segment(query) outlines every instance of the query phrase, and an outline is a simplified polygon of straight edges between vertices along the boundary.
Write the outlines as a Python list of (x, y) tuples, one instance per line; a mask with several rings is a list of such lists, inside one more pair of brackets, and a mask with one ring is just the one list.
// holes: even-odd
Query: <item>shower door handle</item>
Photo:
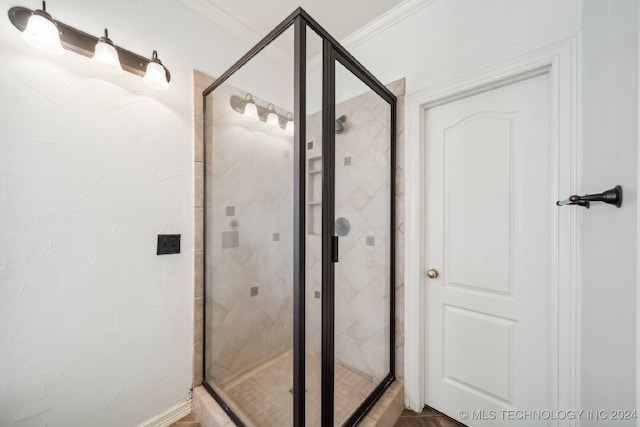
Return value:
[(336, 263), (339, 262), (338, 251), (338, 236), (331, 236), (331, 252), (332, 262)]

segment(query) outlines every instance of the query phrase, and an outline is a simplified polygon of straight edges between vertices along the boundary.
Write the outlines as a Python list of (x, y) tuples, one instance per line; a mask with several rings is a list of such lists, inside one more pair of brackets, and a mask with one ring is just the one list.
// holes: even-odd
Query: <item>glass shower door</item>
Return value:
[(392, 160), (391, 137), (391, 105), (337, 60), (335, 66), (335, 164), (334, 234), (338, 239), (338, 261), (335, 265), (334, 280), (335, 313), (334, 334), (334, 426), (342, 425), (391, 374), (391, 314), (392, 212), (391, 170)]
[(293, 28), (288, 28), (274, 44), (268, 46), (205, 97), (205, 213), (205, 353), (204, 368), (206, 384), (222, 399), (244, 425), (266, 426), (270, 425), (293, 426), (293, 345), (292, 334), (294, 318), (293, 249), (294, 229), (293, 224), (294, 152), (292, 131), (286, 126), (292, 120), (293, 102), (293, 64), (276, 60), (293, 49)]

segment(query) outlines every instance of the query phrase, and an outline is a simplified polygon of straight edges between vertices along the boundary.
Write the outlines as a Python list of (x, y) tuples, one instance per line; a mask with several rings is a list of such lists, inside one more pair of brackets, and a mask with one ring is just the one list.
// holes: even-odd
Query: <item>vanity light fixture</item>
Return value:
[(156, 51), (150, 59), (113, 44), (109, 39), (106, 29), (103, 37), (98, 38), (54, 19), (46, 11), (46, 5), (44, 0), (42, 10), (32, 10), (22, 7), (12, 7), (8, 13), (10, 20), (15, 27), (22, 32), (21, 37), (30, 44), (52, 53), (63, 53), (65, 49), (90, 58), (91, 63), (108, 72), (119, 74), (124, 71), (143, 77), (146, 84), (157, 89), (167, 89), (171, 77), (170, 73), (159, 60)]
[(266, 112), (267, 110), (267, 114), (266, 123), (268, 126), (280, 128), (280, 123), (279, 118), (275, 110), (275, 106), (271, 103), (267, 106)]
[(64, 52), (60, 39), (59, 31), (55, 23), (51, 17), (46, 11), (46, 2), (42, 1), (42, 9), (33, 11), (28, 18), (26, 26), (21, 34), (21, 38), (28, 43), (33, 46), (54, 54), (63, 54)]
[(114, 74), (122, 74), (123, 70), (120, 62), (118, 53), (114, 46), (113, 42), (108, 38), (108, 30), (104, 29), (104, 36), (100, 38), (97, 44), (96, 43), (94, 54), (90, 63), (103, 71)]
[(253, 122), (261, 120), (260, 119), (256, 105), (252, 98), (251, 94), (247, 94), (245, 97), (245, 102), (243, 115), (243, 119)]
[(251, 93), (247, 93), (243, 98), (236, 95), (231, 95), (229, 102), (233, 110), (242, 115), (245, 120), (250, 121), (263, 121), (270, 127), (284, 129), (284, 134), (289, 136), (293, 135), (294, 124), (292, 115), (290, 112), (285, 115), (278, 113), (273, 103), (270, 103), (265, 107), (255, 102)]
[(284, 132), (285, 135), (292, 136), (294, 135), (294, 123), (292, 114), (289, 111), (286, 116), (287, 120)]

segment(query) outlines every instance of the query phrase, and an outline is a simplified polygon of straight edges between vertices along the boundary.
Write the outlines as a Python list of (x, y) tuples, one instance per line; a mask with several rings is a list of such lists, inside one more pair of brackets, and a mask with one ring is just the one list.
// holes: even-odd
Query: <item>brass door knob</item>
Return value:
[(427, 270), (426, 274), (429, 278), (434, 279), (438, 277), (439, 276), (439, 272), (435, 269), (430, 269), (428, 270)]

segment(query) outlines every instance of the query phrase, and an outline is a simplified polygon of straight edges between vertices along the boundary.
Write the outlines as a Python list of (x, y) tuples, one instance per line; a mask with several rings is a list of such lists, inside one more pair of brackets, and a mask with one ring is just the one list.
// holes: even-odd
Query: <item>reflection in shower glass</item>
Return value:
[(336, 61), (336, 117), (343, 118), (340, 131), (335, 138), (335, 217), (349, 219), (350, 232), (339, 239), (339, 260), (335, 268), (335, 365), (334, 369), (335, 405), (334, 425), (341, 425), (390, 372), (390, 289), (391, 219), (390, 174), (391, 168), (390, 105)]
[[(287, 114), (293, 110), (293, 66), (280, 58), (292, 55), (291, 35), (285, 36), (280, 41), (268, 47), (206, 97), (206, 224), (206, 282), (205, 380), (225, 401), (246, 425), (292, 425), (292, 390), (293, 256), (292, 250), (293, 228), (293, 136), (285, 134)], [(250, 121), (243, 117), (249, 93), (256, 106), (258, 120)], [(273, 126), (267, 123), (267, 115), (275, 111), (279, 126), (272, 115)]]

